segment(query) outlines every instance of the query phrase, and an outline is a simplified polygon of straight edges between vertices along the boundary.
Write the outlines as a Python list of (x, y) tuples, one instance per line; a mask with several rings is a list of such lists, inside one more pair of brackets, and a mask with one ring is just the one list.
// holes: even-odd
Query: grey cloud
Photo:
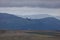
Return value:
[(60, 0), (0, 0), (0, 7), (25, 7), (23, 6), (30, 7), (37, 7), (50, 8), (60, 8)]

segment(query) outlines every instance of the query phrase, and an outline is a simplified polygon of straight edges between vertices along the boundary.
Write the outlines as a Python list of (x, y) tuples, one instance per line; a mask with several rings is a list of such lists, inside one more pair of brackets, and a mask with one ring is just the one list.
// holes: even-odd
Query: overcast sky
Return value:
[(25, 6), (32, 7), (40, 7), (53, 8), (60, 8), (60, 0), (0, 0), (0, 7), (21, 7)]
[(34, 14), (32, 15), (37, 14), (49, 14), (55, 16), (60, 16), (60, 0), (0, 0), (0, 12), (6, 12), (11, 14), (20, 15), (31, 15)]

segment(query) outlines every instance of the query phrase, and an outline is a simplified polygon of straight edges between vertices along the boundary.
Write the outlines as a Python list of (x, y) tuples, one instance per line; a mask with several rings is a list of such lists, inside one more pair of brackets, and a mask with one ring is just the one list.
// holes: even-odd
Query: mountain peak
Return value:
[(0, 18), (4, 18), (2, 19), (7, 18), (16, 18), (14, 17), (19, 18), (20, 18), (22, 17), (18, 17), (18, 16), (6, 13), (0, 13)]

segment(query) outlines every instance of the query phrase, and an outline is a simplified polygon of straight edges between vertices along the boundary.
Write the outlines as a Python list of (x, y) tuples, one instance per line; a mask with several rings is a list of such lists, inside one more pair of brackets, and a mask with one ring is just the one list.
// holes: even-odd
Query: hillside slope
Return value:
[(17, 17), (17, 16), (5, 13), (0, 13), (0, 30), (59, 30), (60, 28), (60, 20), (57, 19), (52, 17), (48, 17), (41, 19), (26, 19), (19, 17)]

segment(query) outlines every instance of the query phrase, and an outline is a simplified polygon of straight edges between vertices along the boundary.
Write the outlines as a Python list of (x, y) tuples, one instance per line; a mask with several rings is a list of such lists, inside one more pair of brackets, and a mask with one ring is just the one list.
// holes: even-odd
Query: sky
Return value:
[(55, 16), (60, 16), (60, 0), (0, 0), (0, 12), (5, 13), (3, 12), (16, 15), (28, 15), (41, 14), (47, 14)]

